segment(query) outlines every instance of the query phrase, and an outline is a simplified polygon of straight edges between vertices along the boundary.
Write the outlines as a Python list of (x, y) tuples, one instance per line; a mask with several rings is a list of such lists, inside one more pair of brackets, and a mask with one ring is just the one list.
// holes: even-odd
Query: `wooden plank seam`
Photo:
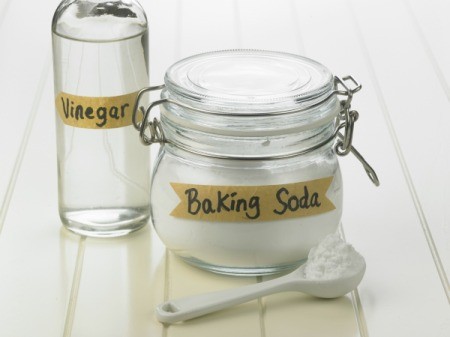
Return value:
[(7, 0), (4, 4), (2, 8), (0, 10), (0, 30), (2, 26), (8, 12), (9, 7), (12, 0)]
[(437, 249), (424, 212), (418, 195), (413, 182), (394, 127), (378, 78), (376, 75), (375, 69), (362, 35), (360, 26), (355, 14), (351, 0), (347, 0), (347, 4), (349, 8), (356, 33), (358, 42), (361, 50), (374, 87), (376, 96), (381, 110), (386, 123), (387, 128), (396, 153), (413, 202), (433, 260), (437, 270), (438, 275), (449, 303), (450, 303), (450, 289), (449, 282), (442, 263), (439, 253)]
[[(264, 297), (262, 298), (258, 298), (257, 302), (258, 304), (258, 314), (260, 326), (260, 336), (262, 337), (266, 337), (265, 319), (266, 307)], [(257, 276), (257, 283), (261, 283), (263, 280), (262, 276)]]
[(7, 188), (0, 210), (0, 235), (1, 235), (8, 210), (15, 188), (16, 183), (27, 147), (30, 136), (42, 97), (46, 82), (48, 79), (50, 72), (50, 51), (46, 57), (44, 63), (37, 85), (37, 87), (23, 134), (22, 138)]
[(448, 101), (450, 101), (450, 89), (448, 84), (443, 73), (439, 64), (425, 35), (413, 10), (409, 2), (405, 0), (403, 0), (403, 3), (406, 8), (406, 11), (411, 21), (413, 27), (428, 58), (432, 66), (436, 76), (446, 96)]
[[(362, 305), (359, 294), (358, 289), (356, 289), (351, 292), (351, 300), (355, 315), (357, 326), (361, 337), (369, 337), (369, 335), (366, 321)], [(344, 231), (342, 221), (339, 225), (339, 229), (338, 230), (340, 234), (344, 241), (346, 241), (346, 239)]]
[[(164, 294), (163, 301), (165, 302), (169, 301), (170, 295), (170, 255), (167, 248), (165, 248), (164, 260), (164, 269), (165, 267), (164, 274)], [(162, 337), (166, 337), (168, 336), (168, 332), (169, 326), (168, 324), (163, 324)]]
[(73, 324), (75, 315), (76, 307), (81, 279), (84, 258), (86, 241), (86, 237), (82, 236), (79, 240), (77, 257), (74, 271), (73, 276), (71, 290), (67, 309), (66, 314), (63, 333), (63, 337), (70, 337), (72, 332)]

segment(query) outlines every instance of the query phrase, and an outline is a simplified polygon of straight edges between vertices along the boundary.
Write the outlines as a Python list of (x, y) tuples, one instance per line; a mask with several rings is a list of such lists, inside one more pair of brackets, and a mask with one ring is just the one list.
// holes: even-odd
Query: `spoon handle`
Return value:
[(286, 276), (263, 282), (226, 290), (197, 295), (167, 301), (157, 306), (156, 311), (156, 316), (159, 321), (165, 323), (173, 323), (191, 319), (249, 301), (260, 297), (278, 292), (292, 290), (290, 279)]

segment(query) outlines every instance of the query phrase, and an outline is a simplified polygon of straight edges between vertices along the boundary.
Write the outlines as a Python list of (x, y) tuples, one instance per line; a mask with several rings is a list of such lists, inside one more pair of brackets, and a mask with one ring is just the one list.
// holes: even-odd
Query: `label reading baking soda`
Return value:
[(311, 181), (277, 185), (255, 186), (224, 186), (198, 185), (179, 183), (170, 183), (173, 189), (181, 201), (173, 210), (170, 215), (179, 218), (204, 221), (222, 221), (231, 222), (254, 221), (267, 221), (301, 217), (320, 214), (334, 210), (336, 207), (326, 195), (328, 189), (334, 177), (328, 177)]
[(55, 102), (57, 112), (64, 124), (75, 127), (93, 129), (106, 129), (117, 128), (131, 125), (133, 109), (138, 92), (128, 94), (119, 96), (103, 97), (96, 97), (78, 96), (61, 92), (57, 96)]

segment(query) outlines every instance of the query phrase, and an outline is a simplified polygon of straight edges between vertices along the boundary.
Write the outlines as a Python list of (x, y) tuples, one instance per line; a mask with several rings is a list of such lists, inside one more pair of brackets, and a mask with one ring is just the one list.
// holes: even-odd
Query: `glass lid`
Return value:
[(182, 60), (174, 64), (167, 70), (165, 78), (166, 89), (169, 94), (188, 104), (207, 106), (228, 110), (241, 110), (251, 114), (252, 111), (282, 111), (306, 108), (330, 96), (334, 88), (333, 76), (329, 70), (318, 62), (297, 55), (285, 53), (255, 50), (228, 50), (199, 54)]

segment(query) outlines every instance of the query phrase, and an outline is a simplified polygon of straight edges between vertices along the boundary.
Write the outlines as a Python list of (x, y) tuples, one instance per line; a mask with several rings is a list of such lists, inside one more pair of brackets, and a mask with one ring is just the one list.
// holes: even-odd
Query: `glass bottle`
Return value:
[(52, 27), (56, 121), (59, 203), (59, 211), (62, 222), (67, 229), (83, 235), (104, 237), (124, 235), (140, 228), (147, 223), (149, 216), (149, 191), (150, 187), (149, 168), (149, 149), (140, 145), (131, 121), (133, 106), (139, 90), (148, 85), (148, 40), (146, 16), (141, 6), (134, 0), (111, 1), (93, 0), (63, 0), (57, 8), (53, 18)]

